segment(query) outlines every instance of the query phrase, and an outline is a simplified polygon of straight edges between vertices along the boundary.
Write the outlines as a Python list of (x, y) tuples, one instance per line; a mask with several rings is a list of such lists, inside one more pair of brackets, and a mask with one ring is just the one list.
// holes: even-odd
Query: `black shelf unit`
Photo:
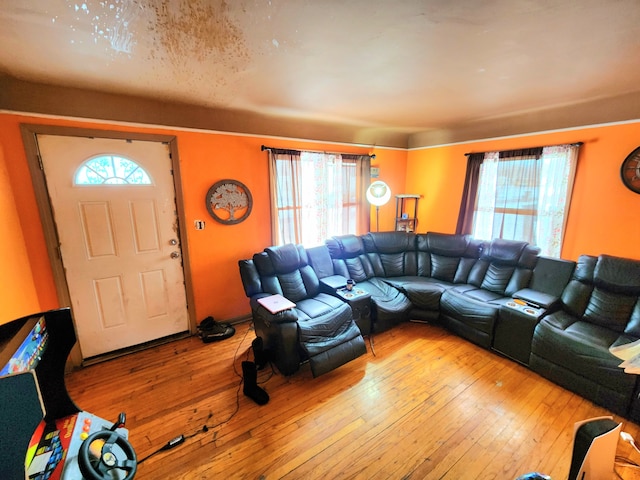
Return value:
[[(418, 224), (417, 216), (418, 202), (421, 196), (416, 194), (395, 194), (396, 202), (395, 227), (395, 231), (415, 232)], [(410, 209), (412, 201), (413, 203), (413, 207), (412, 212)]]

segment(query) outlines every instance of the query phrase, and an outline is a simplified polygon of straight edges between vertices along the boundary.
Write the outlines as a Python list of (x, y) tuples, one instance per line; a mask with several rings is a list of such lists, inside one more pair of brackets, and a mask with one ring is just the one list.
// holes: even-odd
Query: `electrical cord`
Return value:
[(621, 431), (620, 434), (621, 439), (626, 442), (632, 445), (637, 452), (640, 453), (640, 450), (635, 443), (635, 441), (632, 435), (627, 432)]
[[(249, 332), (255, 329), (253, 322), (246, 331), (243, 337), (238, 344), (233, 359), (233, 369), (236, 376), (240, 378), (236, 391), (236, 405), (234, 411), (225, 420), (213, 425), (205, 425), (188, 435), (182, 434), (170, 440), (160, 448), (138, 461), (137, 463), (140, 464), (152, 457), (162, 452), (170, 450), (182, 444), (187, 440), (214, 429), (223, 426), (233, 419), (240, 409), (240, 390), (243, 383), (243, 377), (236, 367), (239, 349), (246, 339)], [(271, 379), (275, 372), (272, 364), (269, 362), (271, 369), (269, 376), (258, 384), (263, 384)], [(253, 350), (253, 346), (246, 352), (246, 358), (249, 359), (249, 350)], [(211, 418), (211, 413), (208, 418)]]
[[(615, 464), (620, 466), (632, 468), (640, 469), (640, 464), (637, 463), (628, 458), (620, 456), (615, 456)], [(638, 448), (632, 435), (627, 432), (621, 431), (620, 434), (620, 438), (624, 441), (630, 444), (636, 451), (636, 452), (640, 453), (640, 449)]]
[(632, 468), (640, 469), (640, 464), (637, 463), (626, 457), (620, 456), (616, 456), (615, 459), (615, 464), (621, 466)]

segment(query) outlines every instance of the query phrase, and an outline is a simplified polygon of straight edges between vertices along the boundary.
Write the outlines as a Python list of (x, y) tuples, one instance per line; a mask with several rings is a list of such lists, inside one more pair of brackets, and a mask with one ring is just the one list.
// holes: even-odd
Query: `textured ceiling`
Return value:
[(294, 121), (301, 125), (330, 125), (369, 135), (352, 136), (374, 144), (385, 132), (403, 135), (407, 145), (514, 133), (539, 128), (559, 128), (640, 117), (640, 1), (636, 0), (385, 0), (87, 0), (0, 0), (0, 74), (13, 81), (125, 95), (260, 118), (246, 133), (270, 133), (261, 123)]

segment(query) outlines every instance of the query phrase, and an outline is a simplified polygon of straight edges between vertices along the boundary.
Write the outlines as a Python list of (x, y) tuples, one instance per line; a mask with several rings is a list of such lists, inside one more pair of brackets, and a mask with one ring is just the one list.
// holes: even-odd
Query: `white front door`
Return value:
[(80, 346), (84, 359), (186, 331), (189, 327), (171, 161), (168, 145), (159, 142), (59, 136), (38, 134), (37, 139), (52, 207)]

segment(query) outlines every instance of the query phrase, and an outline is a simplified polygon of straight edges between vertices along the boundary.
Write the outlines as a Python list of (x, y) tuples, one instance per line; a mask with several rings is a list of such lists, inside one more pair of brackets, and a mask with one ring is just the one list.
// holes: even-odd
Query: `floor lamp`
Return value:
[(378, 231), (379, 225), (379, 207), (385, 204), (390, 200), (391, 194), (390, 189), (386, 183), (382, 181), (374, 181), (368, 188), (366, 192), (366, 197), (368, 202), (376, 207), (376, 231)]

